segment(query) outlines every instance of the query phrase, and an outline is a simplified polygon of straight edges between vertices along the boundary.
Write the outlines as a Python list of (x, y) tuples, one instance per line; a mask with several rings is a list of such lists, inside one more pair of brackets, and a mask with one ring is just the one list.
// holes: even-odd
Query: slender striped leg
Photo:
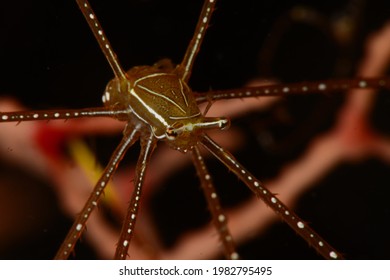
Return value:
[(184, 57), (182, 61), (178, 67), (179, 74), (185, 82), (188, 82), (196, 56), (199, 51), (210, 20), (217, 0), (205, 0), (194, 34), (188, 46)]
[(75, 109), (63, 110), (65, 109), (57, 110), (43, 110), (31, 111), (9, 112), (0, 112), (0, 122), (20, 122), (25, 121), (48, 120), (56, 120), (65, 119), (63, 120), (71, 119), (89, 117), (106, 117), (119, 118), (122, 116), (126, 116), (130, 112), (123, 110), (112, 110), (102, 107), (96, 108), (79, 109)]
[(121, 232), (114, 258), (115, 259), (126, 259), (129, 246), (131, 239), (133, 235), (138, 212), (140, 199), (146, 171), (151, 156), (156, 145), (156, 141), (152, 132), (146, 140), (141, 138), (141, 152), (136, 166), (136, 170), (134, 184), (135, 188), (133, 192), (124, 222), (122, 226)]
[(217, 90), (207, 93), (195, 93), (197, 104), (224, 99), (229, 99), (250, 97), (271, 96), (284, 96), (294, 94), (323, 93), (327, 93), (344, 91), (355, 88), (360, 89), (374, 89), (383, 88), (390, 89), (390, 78), (356, 78), (354, 79), (328, 80), (313, 82), (306, 82), (278, 85), (271, 85), (255, 87), (246, 87), (237, 89), (225, 90)]
[[(133, 127), (127, 127), (125, 131), (126, 134), (125, 135), (116, 149), (113, 154), (101, 177), (95, 186), (94, 189), (82, 210), (74, 222), (72, 226), (56, 255), (54, 259), (67, 259), (72, 251), (77, 241), (80, 237), (84, 229), (85, 229), (86, 223), (90, 215), (97, 205), (98, 201), (101, 196), (103, 192), (105, 187), (115, 171), (119, 163), (123, 157), (128, 148), (133, 145), (136, 140), (138, 139), (139, 135), (138, 129)], [(130, 133), (126, 133), (127, 131)]]
[(98, 42), (100, 47), (111, 67), (116, 77), (125, 80), (126, 78), (126, 74), (119, 63), (118, 59), (109, 42), (95, 14), (87, 0), (76, 0), (77, 3), (84, 16), (90, 27), (95, 37)]
[(224, 252), (227, 259), (238, 259), (239, 257), (238, 253), (236, 252), (234, 242), (232, 236), (229, 231), (227, 224), (227, 219), (223, 212), (215, 189), (210, 175), (207, 168), (201, 155), (198, 147), (194, 147), (192, 151), (192, 156), (193, 162), (196, 168), (198, 176), (200, 179), (202, 188), (208, 204), (208, 208), (209, 208), (212, 215), (212, 219), (217, 230), (224, 247)]
[(327, 259), (339, 259), (343, 257), (312, 229), (297, 216), (294, 212), (289, 209), (274, 195), (258, 180), (246, 169), (228, 152), (222, 148), (206, 135), (201, 139), (201, 142), (204, 146), (209, 151), (228, 168), (232, 171), (261, 199), (276, 213), (297, 233), (312, 246), (313, 246), (320, 255)]

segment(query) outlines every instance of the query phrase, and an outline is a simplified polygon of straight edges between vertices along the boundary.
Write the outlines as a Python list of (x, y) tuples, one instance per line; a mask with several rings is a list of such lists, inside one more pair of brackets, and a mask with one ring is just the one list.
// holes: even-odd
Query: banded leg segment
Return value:
[(208, 150), (230, 170), (234, 172), (245, 184), (277, 214), (297, 233), (312, 246), (313, 246), (318, 253), (327, 259), (340, 259), (343, 257), (339, 253), (304, 222), (292, 211), (289, 209), (258, 180), (246, 169), (228, 152), (222, 148), (206, 135), (200, 140), (204, 147)]
[(78, 5), (89, 25), (95, 37), (98, 42), (100, 47), (111, 67), (116, 77), (120, 79), (126, 79), (126, 73), (122, 68), (113, 49), (112, 48), (97, 18), (88, 1), (86, 0), (76, 0)]
[(136, 167), (135, 177), (134, 184), (135, 188), (133, 192), (124, 222), (122, 226), (121, 232), (114, 258), (115, 259), (126, 259), (127, 254), (128, 250), (134, 231), (136, 221), (138, 214), (140, 199), (146, 171), (152, 154), (156, 146), (156, 140), (152, 132), (146, 139), (141, 139), (141, 150)]
[(224, 248), (224, 252), (227, 259), (238, 259), (239, 257), (238, 253), (236, 252), (234, 242), (232, 236), (229, 231), (227, 224), (227, 219), (223, 212), (215, 189), (210, 175), (207, 168), (201, 155), (198, 147), (194, 147), (192, 151), (192, 156), (193, 162), (196, 168), (199, 179), (200, 179), (202, 188), (208, 204), (208, 207), (212, 215), (212, 219), (217, 230), (221, 240)]
[(123, 157), (128, 148), (133, 145), (136, 140), (138, 139), (139, 135), (138, 129), (134, 128), (126, 134), (114, 152), (110, 160), (103, 173), (86, 203), (84, 207), (74, 222), (72, 226), (56, 255), (54, 259), (67, 259), (72, 251), (77, 241), (80, 237), (85, 228), (88, 219), (90, 215), (97, 205), (98, 201), (103, 193), (104, 189), (111, 178), (113, 174), (116, 170), (119, 163)]
[(280, 84), (255, 87), (246, 87), (237, 89), (225, 90), (217, 90), (207, 93), (195, 93), (197, 104), (224, 99), (230, 99), (250, 97), (273, 96), (280, 96), (315, 93), (329, 93), (349, 90), (350, 89), (376, 89), (383, 88), (390, 89), (390, 78), (357, 78), (355, 79), (325, 80), (324, 81), (295, 83), (279, 85)]
[(124, 110), (116, 111), (112, 110), (102, 107), (96, 108), (79, 109), (75, 109), (63, 110), (65, 109), (57, 110), (44, 110), (30, 111), (8, 112), (0, 112), (0, 122), (20, 122), (25, 121), (48, 120), (58, 120), (63, 119), (63, 120), (79, 118), (90, 117), (106, 117), (119, 118), (122, 116), (126, 116), (130, 113)]
[(217, 0), (205, 0), (194, 34), (187, 49), (184, 57), (182, 61), (178, 66), (179, 74), (185, 82), (188, 82), (192, 71), (193, 64), (197, 54), (199, 51), (213, 12)]

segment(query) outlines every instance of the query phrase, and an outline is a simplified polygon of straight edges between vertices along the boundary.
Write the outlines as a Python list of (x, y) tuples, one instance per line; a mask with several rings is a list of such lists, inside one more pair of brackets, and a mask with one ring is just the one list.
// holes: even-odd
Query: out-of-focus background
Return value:
[[(219, 1), (210, 27), (196, 62), (190, 84), (194, 91), (202, 92), (214, 89), (236, 88), (261, 79), (280, 82), (289, 82), (351, 77), (356, 75), (364, 56), (368, 38), (383, 27), (390, 18), (390, 5), (379, 1), (328, 1), (322, 4), (311, 1), (270, 1), (243, 0), (239, 1)], [(30, 109), (95, 107), (101, 105), (101, 96), (107, 83), (113, 75), (74, 0), (5, 2), (0, 11), (0, 105), (6, 105), (5, 98), (11, 98)], [(390, 257), (389, 229), (390, 165), (384, 158), (373, 154), (351, 161), (342, 161), (327, 171), (306, 190), (296, 203), (294, 210), (330, 243), (349, 259), (386, 259)], [(13, 134), (15, 123), (1, 130), (0, 138), (12, 135), (0, 149), (0, 259), (51, 259), (71, 225), (71, 219), (63, 208), (64, 193), (52, 185), (58, 173), (40, 166), (46, 155), (35, 156), (34, 152), (26, 159), (21, 155), (16, 156), (18, 149), (35, 150), (27, 145), (37, 140), (35, 129), (42, 131), (42, 123), (37, 127), (21, 123), (16, 128), (21, 132)], [(332, 94), (286, 97), (259, 111), (242, 112), (231, 124), (239, 140), (229, 145), (239, 160), (261, 180), (272, 182), (278, 181), (284, 171), (299, 161), (313, 144), (336, 125), (347, 94)], [(90, 1), (123, 67), (150, 64), (167, 57), (179, 64), (193, 31), (203, 1), (116, 0), (112, 1)], [(189, 236), (212, 224), (193, 167), (185, 162), (160, 180), (150, 172), (153, 183), (145, 193), (146, 198), (142, 205), (149, 222), (140, 221), (139, 232), (150, 232), (161, 251), (145, 254), (151, 256), (169, 256), (180, 258), (180, 254), (169, 254)], [(240, 240), (239, 251), (243, 259), (316, 259), (321, 257), (286, 225), (275, 220), (267, 226), (266, 231), (246, 233)], [(252, 193), (216, 160), (211, 159), (207, 162), (224, 207), (233, 212), (249, 203)], [(102, 164), (106, 163), (120, 138), (120, 127), (115, 135), (102, 125), (102, 133), (78, 132)], [(373, 109), (367, 118), (370, 129), (385, 139), (389, 136), (390, 91), (380, 91), (372, 103)], [(75, 165), (62, 142), (66, 137), (59, 132), (40, 135), (50, 143), (55, 142), (54, 150), (64, 153), (54, 158), (65, 166)], [(130, 187), (133, 175), (130, 171), (139, 150), (137, 144), (125, 158), (115, 183)], [(76, 247), (75, 258), (110, 258), (84, 237)], [(107, 202), (99, 210), (113, 231), (119, 228), (120, 220)], [(207, 255), (184, 253), (183, 258), (221, 258), (222, 254)], [(214, 234), (216, 248), (220, 247), (216, 232)], [(314, 162), (326, 160), (320, 155)], [(71, 182), (77, 178), (69, 172)], [(55, 123), (48, 126), (56, 132)], [(62, 121), (60, 132), (69, 130), (61, 128), (65, 125)], [(257, 223), (256, 217), (247, 223)], [(146, 238), (139, 244), (151, 242)], [(93, 235), (92, 227), (87, 234)]]

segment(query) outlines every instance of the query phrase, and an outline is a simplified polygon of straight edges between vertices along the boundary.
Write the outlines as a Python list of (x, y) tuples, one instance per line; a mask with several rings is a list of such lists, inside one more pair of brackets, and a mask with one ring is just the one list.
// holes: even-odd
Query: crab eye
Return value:
[(166, 135), (169, 140), (174, 140), (178, 135), (178, 134), (175, 129), (176, 128), (171, 127), (168, 127), (166, 131)]
[(169, 140), (173, 140), (183, 132), (184, 127), (183, 123), (179, 122), (176, 122), (174, 123), (168, 127), (167, 128), (165, 133), (167, 137)]

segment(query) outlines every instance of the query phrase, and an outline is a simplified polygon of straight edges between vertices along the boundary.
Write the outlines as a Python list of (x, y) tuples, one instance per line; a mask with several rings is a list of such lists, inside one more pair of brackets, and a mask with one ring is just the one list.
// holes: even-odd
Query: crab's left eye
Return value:
[(174, 123), (168, 127), (167, 128), (165, 133), (167, 137), (169, 140), (173, 140), (183, 132), (184, 127), (183, 123), (179, 122), (176, 122)]
[(166, 131), (166, 135), (169, 140), (174, 140), (178, 135), (178, 134), (174, 128), (172, 127), (168, 127)]

